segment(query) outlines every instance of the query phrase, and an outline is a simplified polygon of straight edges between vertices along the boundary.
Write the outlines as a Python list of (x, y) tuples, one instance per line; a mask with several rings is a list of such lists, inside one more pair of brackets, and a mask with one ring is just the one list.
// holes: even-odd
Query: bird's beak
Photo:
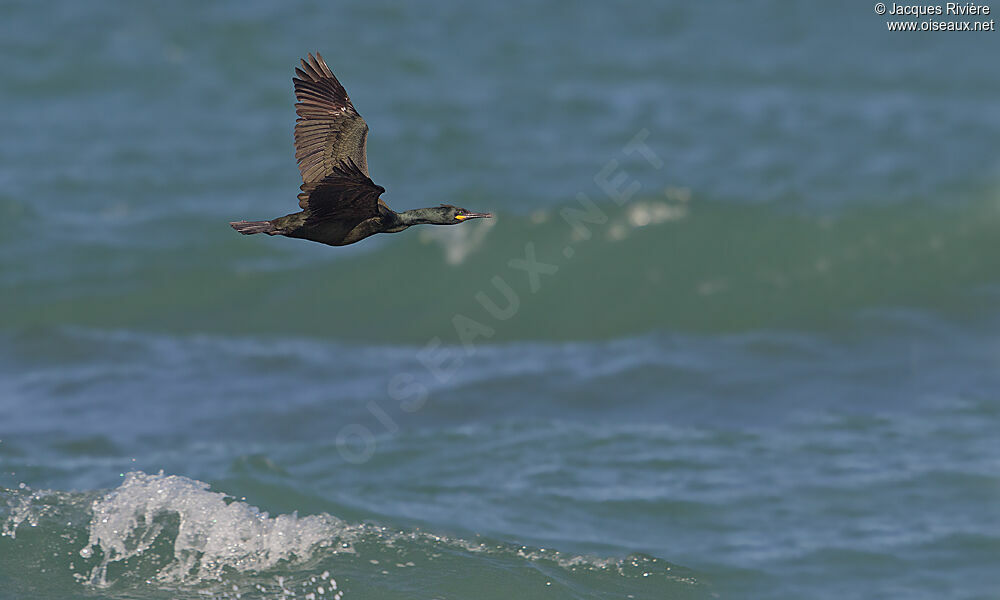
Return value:
[(461, 221), (469, 219), (478, 218), (491, 218), (493, 217), (492, 213), (467, 213), (460, 215), (456, 215), (455, 218)]

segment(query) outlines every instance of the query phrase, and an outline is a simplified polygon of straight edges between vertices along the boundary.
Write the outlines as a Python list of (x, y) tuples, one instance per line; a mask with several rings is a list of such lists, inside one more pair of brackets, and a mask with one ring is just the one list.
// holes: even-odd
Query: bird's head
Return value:
[(464, 222), (468, 220), (479, 218), (490, 218), (494, 215), (490, 213), (475, 213), (462, 208), (450, 205), (443, 204), (438, 207), (429, 210), (434, 211), (434, 222), (437, 224), (456, 224)]
[(413, 209), (398, 214), (403, 226), (408, 226), (420, 224), (451, 225), (458, 224), (475, 218), (489, 218), (494, 216), (490, 213), (476, 213), (450, 205), (442, 204), (436, 207)]

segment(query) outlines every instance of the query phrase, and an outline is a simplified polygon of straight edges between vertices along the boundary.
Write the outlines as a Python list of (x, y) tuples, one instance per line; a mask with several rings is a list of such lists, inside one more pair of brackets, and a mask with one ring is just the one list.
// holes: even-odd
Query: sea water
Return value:
[[(625, 2), (529, 3), (101, 2), (4, 3), (0, 12), (0, 598), (554, 598), (987, 598), (997, 596), (1000, 547), (1000, 310), (999, 80), (996, 33), (890, 33), (868, 4)], [(309, 51), (321, 51), (370, 125), (368, 165), (395, 210), (450, 203), (497, 217), (455, 227), (424, 227), (342, 248), (232, 232), (228, 220), (273, 218), (294, 211), (298, 180), (291, 147), (293, 65)]]

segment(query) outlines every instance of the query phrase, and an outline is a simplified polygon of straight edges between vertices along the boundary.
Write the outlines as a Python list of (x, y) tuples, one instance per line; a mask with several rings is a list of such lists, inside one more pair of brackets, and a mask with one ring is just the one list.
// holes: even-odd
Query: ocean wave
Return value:
[[(844, 316), (866, 309), (910, 307), (960, 314), (983, 302), (982, 290), (996, 290), (997, 278), (991, 257), (1000, 252), (1000, 212), (993, 196), (952, 207), (913, 204), (847, 209), (833, 216), (802, 215), (776, 206), (736, 206), (672, 195), (638, 200), (626, 206), (564, 207), (527, 216), (504, 215), (490, 223), (421, 231), (372, 241), (346, 251), (282, 239), (248, 239), (225, 235), (197, 218), (184, 224), (189, 236), (184, 243), (136, 245), (130, 252), (61, 240), (62, 254), (49, 256), (45, 268), (23, 273), (11, 267), (0, 268), (0, 286), (7, 289), (5, 327), (68, 325), (256, 335), (285, 334), (349, 340), (420, 343), (436, 339), (478, 345), (501, 341), (615, 338), (657, 330), (708, 333), (790, 328), (821, 330), (836, 328)], [(159, 239), (155, 225), (143, 239)]]
[[(6, 505), (0, 514), (4, 518), (0, 540), (0, 577), (35, 593), (79, 593), (86, 590), (115, 597), (157, 597), (167, 590), (172, 597), (282, 598), (403, 597), (440, 595), (451, 591), (461, 597), (478, 587), (474, 597), (534, 597), (559, 598), (648, 597), (650, 593), (675, 597), (705, 597), (707, 587), (694, 572), (650, 556), (634, 555), (624, 558), (599, 558), (478, 538), (473, 540), (417, 530), (405, 530), (368, 523), (349, 523), (328, 514), (301, 516), (294, 513), (272, 516), (241, 499), (211, 490), (209, 484), (181, 476), (132, 472), (112, 491), (76, 493), (22, 489), (0, 491)], [(39, 563), (50, 576), (51, 589), (39, 590), (37, 578), (26, 584), (22, 566)], [(484, 581), (492, 581), (493, 589), (481, 589)]]

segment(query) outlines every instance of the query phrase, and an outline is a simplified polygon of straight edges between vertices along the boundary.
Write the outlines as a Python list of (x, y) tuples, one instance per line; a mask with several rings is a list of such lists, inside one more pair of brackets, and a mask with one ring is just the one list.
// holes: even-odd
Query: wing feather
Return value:
[(348, 158), (334, 166), (330, 173), (320, 180), (304, 183), (301, 187), (302, 192), (298, 195), (300, 207), (308, 212), (307, 222), (317, 222), (329, 220), (336, 220), (346, 222), (358, 222), (379, 215), (379, 196), (386, 190), (373, 182), (352, 159)]
[(297, 100), (296, 107), (297, 119), (294, 134), (297, 162), (305, 184), (317, 182), (332, 174), (343, 163), (350, 161), (367, 179), (368, 173), (366, 150), (368, 126), (353, 106), (344, 88), (336, 78), (319, 53), (314, 56), (310, 53), (295, 70), (296, 76), (293, 80)]

